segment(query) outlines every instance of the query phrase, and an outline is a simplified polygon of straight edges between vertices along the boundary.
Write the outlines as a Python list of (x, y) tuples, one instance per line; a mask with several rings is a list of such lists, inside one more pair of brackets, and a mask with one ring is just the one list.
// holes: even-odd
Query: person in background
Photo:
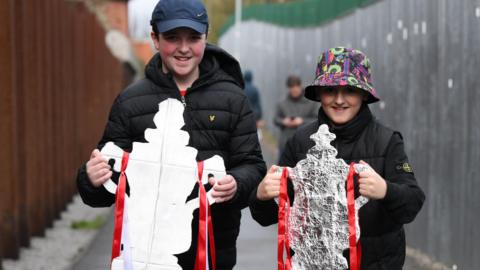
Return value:
[(299, 127), (304, 124), (309, 123), (315, 120), (318, 112), (319, 104), (306, 99), (303, 95), (303, 89), (300, 77), (295, 75), (289, 75), (286, 81), (286, 85), (288, 89), (288, 94), (286, 98), (278, 103), (276, 107), (276, 112), (274, 118), (274, 123), (280, 130), (280, 135), (278, 141), (279, 156), (283, 151), (286, 141), (291, 138), (297, 129)]
[(253, 75), (251, 71), (247, 69), (244, 73), (245, 88), (245, 92), (248, 99), (250, 103), (251, 108), (255, 116), (256, 123), (258, 128), (263, 127), (264, 123), (262, 119), (262, 109), (260, 93), (258, 89), (253, 83)]

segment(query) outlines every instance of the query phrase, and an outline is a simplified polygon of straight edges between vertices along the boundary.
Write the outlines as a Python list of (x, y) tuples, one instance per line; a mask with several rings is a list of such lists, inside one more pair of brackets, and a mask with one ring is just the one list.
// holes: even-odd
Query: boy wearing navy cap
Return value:
[[(110, 167), (97, 149), (101, 149), (106, 142), (110, 141), (129, 152), (134, 141), (145, 142), (144, 131), (148, 128), (154, 128), (153, 116), (158, 112), (158, 104), (168, 98), (179, 99), (184, 105), (184, 128), (190, 135), (189, 146), (198, 149), (197, 160), (205, 160), (215, 155), (221, 156), (225, 163), (227, 175), (220, 179), (210, 179), (216, 204), (212, 205), (212, 213), (216, 252), (216, 269), (232, 269), (236, 262), (236, 240), (239, 232), (241, 209), (247, 206), (249, 196), (266, 171), (257, 136), (255, 120), (243, 90), (244, 84), (239, 64), (234, 58), (220, 48), (207, 44), (206, 38), (208, 31), (208, 15), (202, 2), (197, 0), (160, 0), (154, 9), (151, 20), (152, 30), (151, 37), (158, 52), (145, 67), (145, 78), (127, 87), (115, 100), (102, 138), (86, 164), (80, 168), (77, 177), (77, 185), (81, 196), (86, 204), (96, 207), (110, 206), (116, 199), (101, 185), (113, 175)], [(189, 250), (182, 254), (177, 254), (179, 265), (184, 269), (193, 269), (196, 255), (198, 220), (198, 210), (195, 210), (192, 225), (192, 244)], [(194, 190), (191, 196), (196, 198), (198, 191)]]

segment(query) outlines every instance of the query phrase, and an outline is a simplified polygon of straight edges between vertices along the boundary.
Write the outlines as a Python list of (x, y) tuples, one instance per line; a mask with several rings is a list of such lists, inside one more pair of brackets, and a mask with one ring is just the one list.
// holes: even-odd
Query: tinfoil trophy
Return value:
[[(306, 158), (297, 163), (296, 167), (289, 171), (289, 177), (293, 183), (295, 196), (294, 203), (290, 210), (288, 222), (288, 236), (294, 255), (292, 259), (292, 269), (348, 269), (348, 263), (342, 252), (349, 248), (349, 234), (351, 237), (351, 229), (349, 230), (349, 215), (347, 198), (346, 183), (349, 172), (349, 167), (344, 160), (337, 158), (337, 151), (330, 143), (335, 139), (335, 135), (329, 132), (327, 125), (321, 125), (316, 133), (311, 136), (316, 144), (307, 153)], [(352, 210), (354, 209), (354, 226), (356, 233), (354, 238), (357, 242), (361, 234), (358, 222), (358, 209), (368, 202), (367, 198), (360, 196), (354, 200), (354, 208), (352, 199)], [(364, 169), (361, 164), (356, 164), (354, 168), (358, 171)]]

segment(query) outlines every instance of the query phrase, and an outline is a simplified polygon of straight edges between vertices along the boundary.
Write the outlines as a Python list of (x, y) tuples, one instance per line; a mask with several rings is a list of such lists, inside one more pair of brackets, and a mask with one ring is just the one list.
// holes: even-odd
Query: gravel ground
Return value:
[(3, 270), (67, 270), (71, 269), (72, 264), (82, 257), (86, 249), (96, 235), (99, 229), (71, 229), (72, 222), (81, 221), (91, 221), (100, 217), (105, 220), (107, 219), (111, 210), (110, 208), (92, 208), (83, 204), (79, 196), (76, 195), (65, 211), (61, 215), (61, 219), (54, 222), (53, 228), (46, 229), (45, 237), (35, 237), (31, 239), (31, 244), (29, 248), (22, 248), (19, 260), (3, 260)]

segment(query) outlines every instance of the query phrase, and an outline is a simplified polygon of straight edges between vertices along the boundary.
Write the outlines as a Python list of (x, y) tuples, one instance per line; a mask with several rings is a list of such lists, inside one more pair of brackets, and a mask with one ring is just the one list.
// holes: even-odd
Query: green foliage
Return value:
[[(221, 28), (234, 13), (235, 5), (235, 0), (204, 0), (205, 5), (209, 14), (210, 28), (209, 32), (208, 41), (212, 43), (217, 43), (220, 33)], [(285, 3), (294, 1), (292, 0), (243, 0), (242, 2), (243, 8), (256, 4), (275, 3)]]
[(94, 230), (98, 229), (104, 225), (105, 224), (105, 220), (102, 216), (98, 216), (93, 220), (86, 220), (72, 221), (71, 226), (69, 226), (73, 229), (78, 230)]
[[(298, 0), (281, 3), (275, 3), (272, 1), (258, 1), (264, 3), (258, 3), (254, 5), (244, 5), (242, 13), (242, 20), (248, 20), (253, 19), (270, 23), (286, 27), (304, 27), (317, 26), (329, 22), (356, 10), (355, 9), (364, 7), (381, 0)], [(234, 24), (234, 16), (230, 16), (221, 27), (219, 35), (227, 31)]]

